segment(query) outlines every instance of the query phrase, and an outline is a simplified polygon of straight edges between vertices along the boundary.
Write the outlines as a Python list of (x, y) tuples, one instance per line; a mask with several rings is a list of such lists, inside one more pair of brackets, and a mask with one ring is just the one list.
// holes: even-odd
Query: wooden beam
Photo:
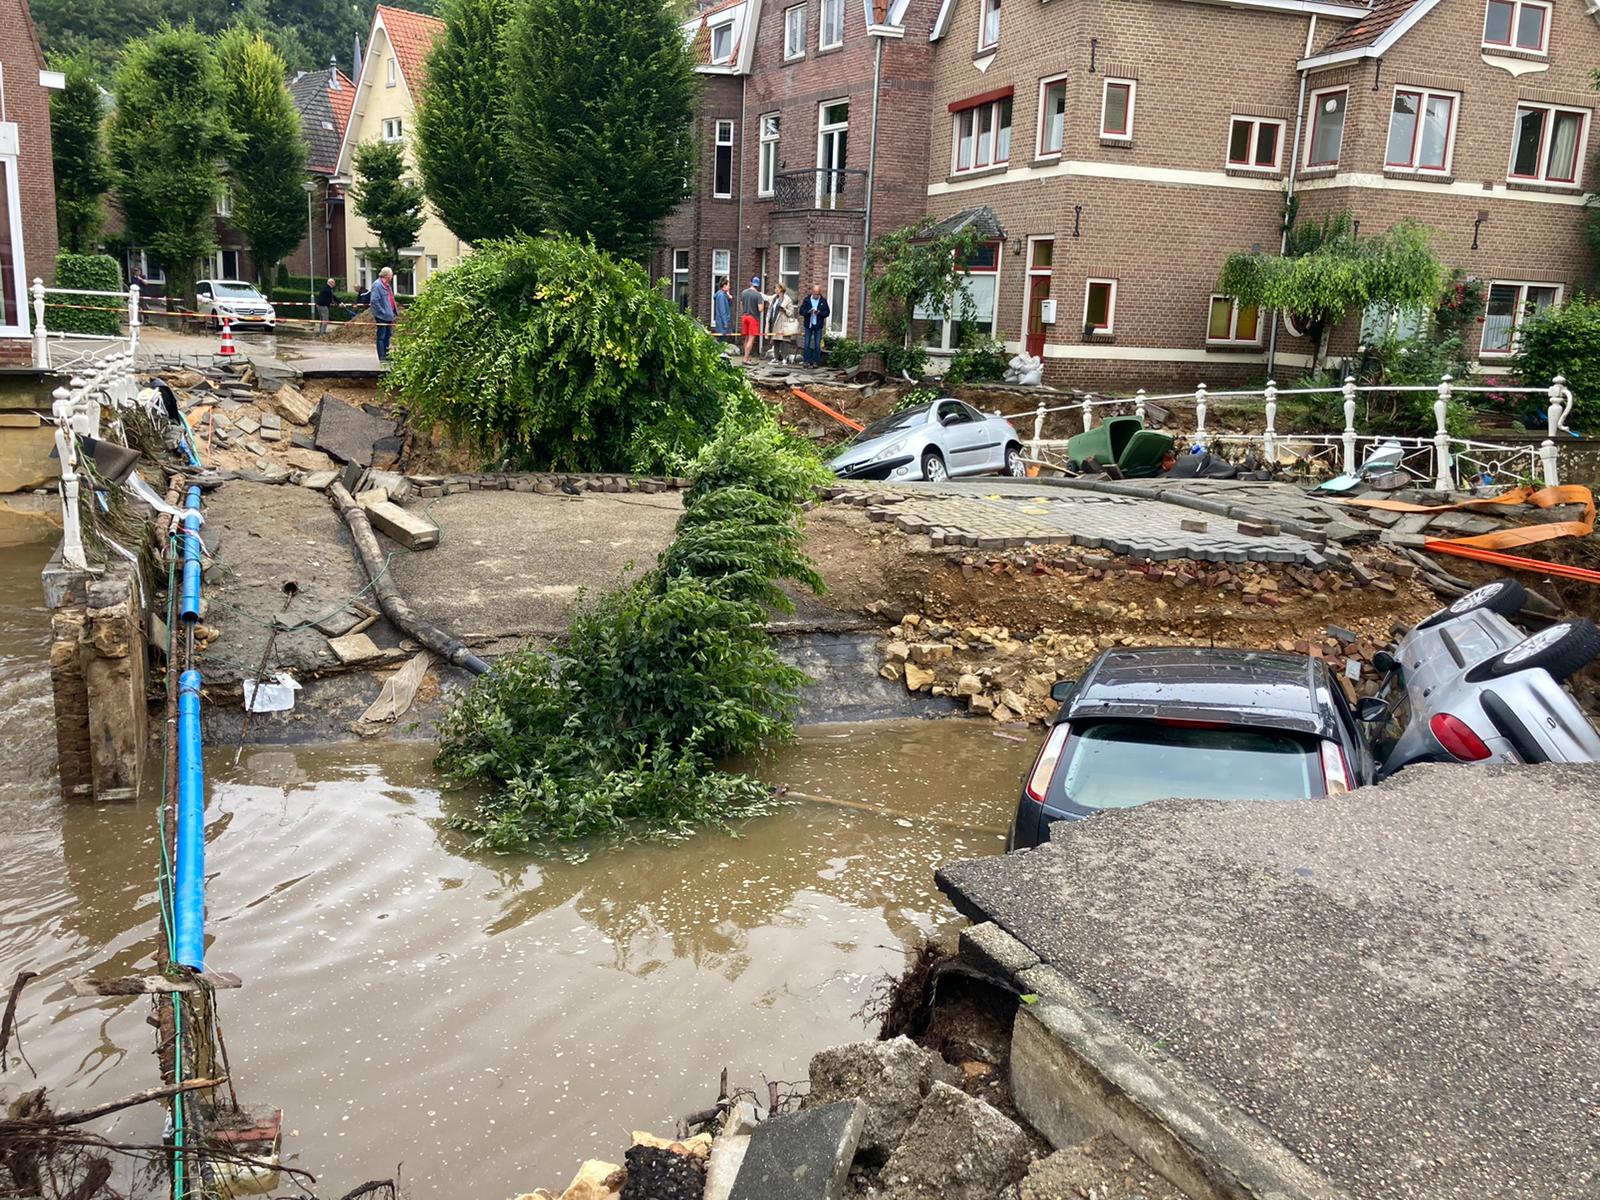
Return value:
[(207, 971), (201, 974), (172, 979), (158, 975), (135, 976), (98, 980), (78, 977), (67, 982), (73, 996), (80, 997), (126, 996), (176, 993), (191, 994), (207, 989), (237, 989), (242, 985), (238, 975), (217, 971)]

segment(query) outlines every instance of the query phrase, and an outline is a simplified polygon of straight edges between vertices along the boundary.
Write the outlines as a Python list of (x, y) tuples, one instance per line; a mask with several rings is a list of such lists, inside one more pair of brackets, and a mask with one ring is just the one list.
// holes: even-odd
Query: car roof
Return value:
[(1308, 656), (1237, 648), (1158, 647), (1111, 649), (1100, 655), (1084, 674), (1060, 716), (1066, 720), (1125, 718), (1150, 719), (1164, 716), (1296, 730), (1336, 740), (1338, 720), (1326, 667)]
[(224, 278), (205, 278), (197, 281), (198, 283), (225, 284), (241, 286), (250, 288), (254, 290), (260, 290), (256, 284), (241, 280)]

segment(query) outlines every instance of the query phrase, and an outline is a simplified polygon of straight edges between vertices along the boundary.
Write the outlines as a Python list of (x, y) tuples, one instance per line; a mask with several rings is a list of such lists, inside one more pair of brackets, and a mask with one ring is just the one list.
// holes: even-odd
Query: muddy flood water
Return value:
[[(243, 978), (241, 991), (224, 993), (221, 1015), (241, 1100), (283, 1107), (287, 1161), (317, 1173), (326, 1195), (396, 1170), (417, 1195), (500, 1196), (564, 1183), (581, 1158), (620, 1156), (631, 1128), (667, 1130), (675, 1118), (711, 1102), (724, 1064), (736, 1083), (802, 1079), (814, 1050), (867, 1035), (860, 1013), (879, 979), (902, 968), (907, 948), (958, 923), (931, 880), (942, 860), (999, 851), (1019, 777), (1034, 749), (973, 722), (897, 722), (855, 727), (811, 727), (758, 770), (808, 798), (729, 834), (707, 832), (679, 845), (599, 849), (582, 863), (476, 853), (446, 824), (463, 799), (440, 792), (426, 744), (358, 744), (311, 748), (208, 752), (208, 961)], [(72, 1000), (68, 978), (152, 970), (156, 932), (154, 805), (160, 770), (141, 804), (100, 808), (63, 804), (56, 793), (45, 615), (37, 581), (46, 550), (0, 550), (0, 956), (0, 989), (21, 969), (38, 971), (19, 1008), (22, 1048), (59, 1103), (112, 1098), (158, 1083), (147, 1000)], [(159, 1138), (160, 1112), (149, 1106), (118, 1118), (108, 1132), (142, 1142)], [(0, 1086), (14, 1095), (33, 1080), (15, 1061)]]

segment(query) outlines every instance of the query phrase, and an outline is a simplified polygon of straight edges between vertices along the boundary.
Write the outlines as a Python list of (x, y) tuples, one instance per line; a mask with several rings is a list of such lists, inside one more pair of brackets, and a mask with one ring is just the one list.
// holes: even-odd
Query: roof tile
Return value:
[(446, 28), (443, 21), (427, 15), (380, 4), (375, 10), (377, 17), (381, 19), (408, 87), (416, 98), (426, 78), (426, 60), (435, 38)]
[(1428, 0), (1374, 0), (1370, 12), (1338, 33), (1320, 52), (1324, 54), (1370, 46), (1386, 33), (1413, 8)]

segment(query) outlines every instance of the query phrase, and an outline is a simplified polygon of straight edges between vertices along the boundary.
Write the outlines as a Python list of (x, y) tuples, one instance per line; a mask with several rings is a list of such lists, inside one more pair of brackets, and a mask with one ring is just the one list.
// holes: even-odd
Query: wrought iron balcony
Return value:
[(821, 212), (864, 213), (866, 206), (867, 172), (862, 169), (840, 168), (820, 168), (816, 169), (777, 172), (774, 182), (774, 210), (780, 212), (816, 211)]

